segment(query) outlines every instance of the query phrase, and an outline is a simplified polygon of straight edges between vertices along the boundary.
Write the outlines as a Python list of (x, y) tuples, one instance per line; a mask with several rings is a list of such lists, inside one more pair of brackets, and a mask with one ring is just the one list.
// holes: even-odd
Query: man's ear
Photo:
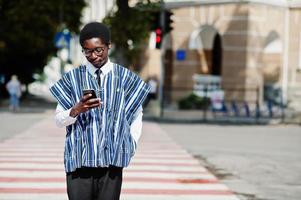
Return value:
[(108, 45), (108, 49), (111, 49), (112, 46), (110, 42)]

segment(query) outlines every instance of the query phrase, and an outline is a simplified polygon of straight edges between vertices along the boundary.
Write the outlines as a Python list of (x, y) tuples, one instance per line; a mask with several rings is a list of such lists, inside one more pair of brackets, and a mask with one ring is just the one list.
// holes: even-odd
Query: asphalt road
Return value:
[(0, 115), (1, 120), (0, 123), (0, 141), (6, 139), (27, 129), (34, 125), (36, 123), (43, 119), (46, 114), (50, 114), (52, 113), (48, 112), (25, 113), (19, 113), (1, 112)]
[(54, 111), (55, 111), (56, 103), (47, 101), (30, 95), (27, 99), (21, 101), (21, 107), (19, 111), (15, 112), (11, 112), (8, 108), (8, 99), (2, 100), (1, 98), (0, 107), (0, 141), (29, 128), (44, 118), (45, 115), (53, 115)]
[(189, 124), (185, 125), (169, 124), (159, 124), (175, 140), (192, 154), (197, 157), (225, 183), (233, 190), (239, 194), (241, 199), (256, 200), (299, 200), (301, 196), (301, 127), (289, 125), (259, 126), (248, 126), (204, 125)]

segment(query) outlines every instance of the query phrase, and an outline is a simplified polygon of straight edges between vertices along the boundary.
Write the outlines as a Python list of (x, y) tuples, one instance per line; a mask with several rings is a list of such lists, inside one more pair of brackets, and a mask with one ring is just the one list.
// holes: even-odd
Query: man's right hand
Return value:
[(98, 107), (102, 104), (102, 103), (99, 98), (93, 98), (91, 99), (92, 94), (85, 94), (78, 103), (73, 106), (70, 112), (70, 116), (73, 117), (75, 117), (81, 113), (85, 112), (93, 108)]

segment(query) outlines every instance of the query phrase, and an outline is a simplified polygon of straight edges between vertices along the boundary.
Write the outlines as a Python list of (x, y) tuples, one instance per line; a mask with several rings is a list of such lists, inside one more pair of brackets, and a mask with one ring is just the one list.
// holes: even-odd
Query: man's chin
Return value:
[(92, 63), (93, 66), (97, 68), (101, 68), (99, 67), (103, 66), (103, 63), (98, 62), (96, 63)]
[(106, 62), (92, 62), (92, 65), (95, 67), (99, 68), (103, 66)]

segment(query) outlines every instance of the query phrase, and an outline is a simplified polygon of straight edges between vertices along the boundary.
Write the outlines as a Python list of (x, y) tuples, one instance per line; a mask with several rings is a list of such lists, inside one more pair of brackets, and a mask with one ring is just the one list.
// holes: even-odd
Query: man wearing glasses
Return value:
[(150, 89), (148, 85), (141, 80), (137, 75), (125, 68), (117, 64), (111, 62), (108, 57), (108, 52), (111, 46), (109, 30), (103, 23), (93, 22), (84, 26), (80, 33), (80, 43), (82, 47), (82, 51), (88, 62), (74, 69), (67, 73), (56, 83), (49, 89), (58, 102), (55, 116), (56, 124), (60, 127), (66, 127), (66, 136), (64, 162), (65, 166), (68, 196), (70, 200), (118, 200), (120, 195), (122, 180), (122, 172), (123, 168), (128, 166), (131, 159), (135, 152), (138, 140), (141, 134), (142, 124), (142, 104), (146, 97)]

